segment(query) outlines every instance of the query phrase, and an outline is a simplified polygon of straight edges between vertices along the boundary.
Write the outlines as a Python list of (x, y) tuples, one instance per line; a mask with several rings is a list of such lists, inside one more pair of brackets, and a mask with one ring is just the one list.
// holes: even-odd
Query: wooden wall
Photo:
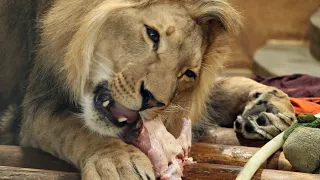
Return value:
[(228, 63), (228, 67), (232, 67), (251, 68), (252, 62), (252, 57), (257, 48), (261, 47), (268, 39), (277, 39), (300, 40), (308, 40), (309, 22), (309, 18), (320, 6), (320, 0), (229, 0), (233, 3), (237, 10), (241, 12), (244, 18), (244, 26), (240, 35), (236, 37), (232, 49), (233, 53), (232, 54), (230, 63)]

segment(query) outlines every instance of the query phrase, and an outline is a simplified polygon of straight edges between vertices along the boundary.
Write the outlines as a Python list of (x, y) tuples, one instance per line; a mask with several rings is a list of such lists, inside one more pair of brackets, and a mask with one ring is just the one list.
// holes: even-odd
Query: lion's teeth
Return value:
[(103, 101), (103, 105), (102, 103), (103, 107), (105, 107), (106, 109), (106, 106), (107, 108), (110, 103), (110, 101), (105, 101), (104, 103)]
[(120, 122), (124, 122), (128, 120), (127, 118), (123, 117), (122, 118), (118, 118), (119, 123)]

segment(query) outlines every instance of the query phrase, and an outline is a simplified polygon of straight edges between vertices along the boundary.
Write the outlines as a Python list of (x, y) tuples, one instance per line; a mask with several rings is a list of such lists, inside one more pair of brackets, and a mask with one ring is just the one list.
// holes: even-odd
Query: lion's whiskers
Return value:
[(217, 73), (214, 73), (214, 72), (209, 69), (211, 68), (208, 68), (203, 65), (201, 65), (201, 69), (202, 67), (205, 71), (206, 70), (214, 75)]
[(164, 111), (166, 112), (173, 113), (171, 112), (176, 113), (180, 111), (184, 111), (189, 112), (189, 110), (186, 110), (188, 109), (182, 107), (182, 106), (175, 104), (171, 104), (171, 105), (167, 107)]
[(220, 64), (216, 65), (218, 64), (212, 65), (214, 64), (209, 64), (202, 62), (202, 65), (208, 68), (208, 67), (219, 68), (223, 68), (226, 66), (224, 65), (218, 65)]
[(183, 103), (188, 102), (192, 102), (192, 100), (180, 100), (178, 101), (174, 101), (177, 103)]

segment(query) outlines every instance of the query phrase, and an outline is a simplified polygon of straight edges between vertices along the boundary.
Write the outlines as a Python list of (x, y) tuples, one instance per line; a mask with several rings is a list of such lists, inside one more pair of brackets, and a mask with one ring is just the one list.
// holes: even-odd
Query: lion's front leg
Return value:
[(234, 127), (236, 131), (243, 134), (245, 138), (252, 139), (271, 139), (283, 131), (291, 125), (295, 119), (295, 115), (293, 107), (290, 102), (290, 100), (286, 94), (280, 90), (275, 88), (266, 86), (247, 78), (235, 77), (218, 80), (213, 92), (211, 108), (211, 114), (214, 120), (221, 126), (230, 127)]
[(125, 144), (118, 139), (108, 139), (109, 142), (103, 144), (108, 144), (108, 146), (102, 147), (94, 150), (93, 154), (90, 154), (84, 161), (80, 168), (81, 169), (82, 179), (87, 180), (106, 180), (110, 179), (139, 180), (144, 180), (155, 179), (154, 176), (152, 166), (149, 159), (139, 150), (133, 146)]
[(120, 139), (116, 138), (104, 137), (97, 135), (93, 132), (89, 132), (80, 122), (81, 120), (71, 116), (67, 117), (63, 116), (59, 117), (53, 117), (49, 118), (38, 116), (40, 118), (30, 121), (26, 120), (23, 124), (21, 134), (21, 145), (28, 146), (37, 147), (71, 163), (81, 170), (82, 178), (84, 180), (103, 180), (112, 179), (135, 180), (140, 180), (155, 179), (151, 163), (147, 156), (135, 147), (125, 143)]

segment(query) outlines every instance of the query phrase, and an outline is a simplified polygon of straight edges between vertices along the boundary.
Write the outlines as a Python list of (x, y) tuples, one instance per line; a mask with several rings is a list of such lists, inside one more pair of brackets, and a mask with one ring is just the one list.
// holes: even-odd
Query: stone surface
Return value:
[(270, 77), (271, 76), (277, 76), (295, 74), (306, 74), (316, 76), (320, 76), (320, 61), (318, 61), (310, 54), (308, 45), (302, 42), (275, 41), (269, 41), (266, 45), (259, 49), (257, 51), (254, 56), (254, 61), (253, 70), (254, 74)]
[(311, 24), (310, 31), (310, 51), (313, 56), (318, 60), (320, 61), (320, 8), (310, 19)]

